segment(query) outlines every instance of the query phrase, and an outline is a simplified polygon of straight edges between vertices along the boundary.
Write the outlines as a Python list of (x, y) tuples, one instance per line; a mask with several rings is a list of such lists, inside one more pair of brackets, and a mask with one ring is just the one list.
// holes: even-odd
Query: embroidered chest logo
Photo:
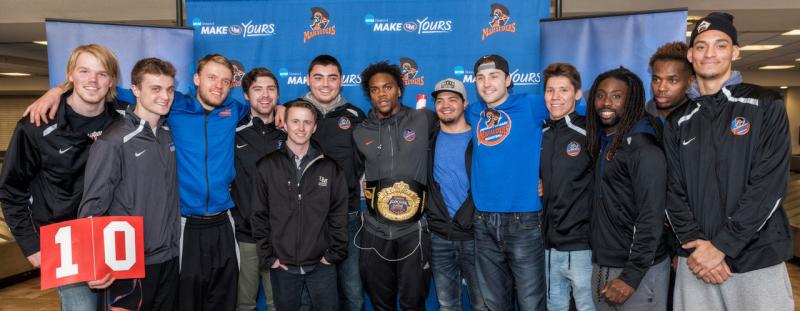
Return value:
[(412, 129), (405, 129), (402, 134), (404, 139), (408, 142), (411, 142), (415, 140), (416, 136), (416, 134), (414, 130)]
[(345, 117), (340, 117), (338, 120), (338, 127), (342, 130), (346, 130), (350, 128), (351, 126), (351, 122), (349, 118)]
[(476, 128), (476, 133), (479, 144), (487, 146), (494, 146), (499, 144), (504, 141), (510, 132), (512, 121), (506, 112), (489, 108), (481, 113), (480, 119)]
[(219, 117), (229, 117), (233, 114), (232, 113), (230, 108), (226, 108), (219, 112)]
[(566, 154), (571, 157), (576, 157), (580, 154), (581, 150), (581, 146), (578, 142), (572, 141), (567, 145), (566, 150)]
[(319, 176), (319, 180), (318, 185), (321, 187), (326, 187), (328, 184), (328, 179), (322, 176)]
[(737, 117), (732, 120), (731, 125), (731, 132), (733, 135), (740, 136), (747, 135), (745, 134), (749, 133), (750, 127), (750, 123), (746, 118), (742, 117)]
[(96, 141), (98, 137), (102, 135), (102, 131), (95, 131), (90, 133), (86, 135), (94, 141)]

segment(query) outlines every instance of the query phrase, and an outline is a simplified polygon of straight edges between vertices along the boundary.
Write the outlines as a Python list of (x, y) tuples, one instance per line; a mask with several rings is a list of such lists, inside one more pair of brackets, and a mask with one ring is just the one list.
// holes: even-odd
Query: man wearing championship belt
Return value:
[(425, 208), (429, 143), (436, 120), (435, 114), (427, 110), (412, 110), (400, 104), (404, 87), (401, 68), (383, 61), (371, 65), (362, 72), (362, 87), (373, 105), (367, 119), (353, 131), (353, 138), (357, 147), (359, 159), (364, 162), (366, 183), (364, 191), (368, 206), (361, 233), (360, 250), (360, 272), (364, 286), (376, 310), (396, 310), (398, 293), (401, 307), (406, 310), (424, 310), (431, 275), (430, 262), (431, 253), (429, 232), (422, 215)]

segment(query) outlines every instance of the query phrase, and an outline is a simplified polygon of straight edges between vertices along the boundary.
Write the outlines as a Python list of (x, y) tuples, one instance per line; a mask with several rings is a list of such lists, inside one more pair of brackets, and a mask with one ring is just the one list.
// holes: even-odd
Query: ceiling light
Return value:
[(800, 35), (800, 29), (796, 29), (792, 30), (781, 34), (786, 36), (793, 35)]
[(736, 61), (742, 59), (742, 57), (740, 56), (738, 56), (734, 58), (733, 61)]
[(780, 89), (788, 89), (788, 86), (780, 86)]
[(45, 45), (45, 46), (47, 45), (47, 41), (33, 41), (33, 43), (41, 45)]
[(686, 31), (686, 37), (690, 37), (692, 33), (692, 31)]
[(765, 66), (759, 67), (759, 69), (764, 70), (777, 70), (794, 68), (796, 66), (794, 65), (769, 65)]
[(741, 47), (740, 50), (745, 51), (763, 51), (770, 50), (781, 47), (783, 45), (748, 45)]
[(31, 74), (26, 73), (14, 72), (0, 72), (0, 75), (6, 76), (19, 77), (26, 76), (30, 76)]

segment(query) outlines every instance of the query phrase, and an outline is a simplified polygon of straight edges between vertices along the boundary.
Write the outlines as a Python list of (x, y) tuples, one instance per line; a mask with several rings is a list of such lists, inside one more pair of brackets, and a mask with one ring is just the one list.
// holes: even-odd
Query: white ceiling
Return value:
[[(35, 76), (27, 78), (0, 78), (0, 94), (10, 94), (46, 88), (47, 65), (46, 46), (30, 43), (37, 40), (45, 40), (44, 18), (70, 19), (124, 23), (166, 25), (176, 25), (176, 2), (171, 0), (139, 0), (135, 1), (103, 0), (0, 0), (0, 72), (27, 72)], [(800, 56), (800, 36), (782, 36), (781, 33), (794, 29), (800, 29), (800, 0), (764, 0), (756, 1), (746, 0), (672, 1), (650, 0), (563, 0), (563, 16), (571, 16), (605, 14), (615, 12), (628, 12), (688, 7), (690, 16), (704, 16), (712, 10), (723, 10), (734, 15), (741, 46), (752, 44), (779, 44), (783, 47), (767, 51), (743, 51), (741, 59), (734, 62), (734, 68), (743, 71), (746, 77), (765, 77), (763, 81), (771, 86), (785, 85), (800, 86), (800, 62), (796, 61)], [(761, 66), (795, 64), (794, 69), (771, 72), (756, 69)]]

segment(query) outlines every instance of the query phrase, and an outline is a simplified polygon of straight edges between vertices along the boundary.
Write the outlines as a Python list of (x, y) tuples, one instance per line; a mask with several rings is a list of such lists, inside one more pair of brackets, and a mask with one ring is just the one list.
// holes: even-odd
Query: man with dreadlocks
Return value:
[(664, 155), (658, 143), (655, 127), (644, 112), (644, 91), (642, 81), (628, 69), (621, 67), (599, 75), (593, 83), (587, 101), (594, 103), (588, 105), (587, 119), (588, 149), (596, 164), (595, 173), (594, 205), (591, 226), (590, 242), (593, 253), (593, 271), (592, 275), (593, 295), (597, 310), (616, 310), (620, 305), (626, 310), (665, 310), (668, 290), (669, 262), (662, 240), (666, 186), (666, 165)]

